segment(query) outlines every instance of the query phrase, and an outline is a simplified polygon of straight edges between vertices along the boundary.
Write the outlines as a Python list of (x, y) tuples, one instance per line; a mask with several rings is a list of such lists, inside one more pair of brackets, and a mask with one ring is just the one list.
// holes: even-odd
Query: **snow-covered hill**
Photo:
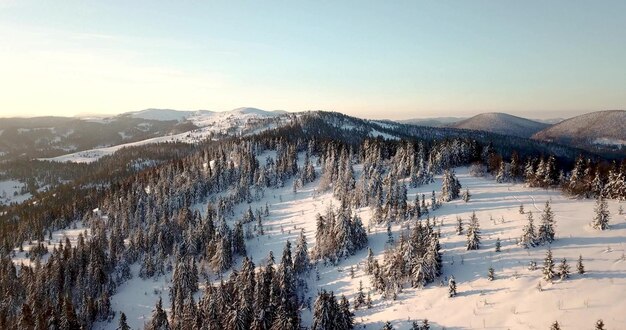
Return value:
[(402, 123), (420, 126), (437, 127), (441, 127), (452, 126), (457, 123), (461, 121), (467, 119), (462, 117), (436, 117), (432, 118), (419, 118), (403, 120), (399, 120), (396, 122)]
[(205, 114), (209, 115), (213, 113), (213, 112), (206, 110), (189, 111), (166, 109), (157, 109), (152, 108), (148, 109), (125, 113), (119, 116), (128, 116), (134, 118), (148, 119), (150, 120), (169, 121), (173, 120), (178, 121), (182, 121), (189, 117), (193, 115), (200, 114)]
[[(464, 167), (456, 172), (464, 189), (468, 187), (472, 196), (468, 203), (458, 200), (447, 203), (430, 214), (441, 227), (441, 244), (444, 264), (442, 280), (453, 275), (457, 282), (458, 296), (449, 299), (447, 285), (431, 284), (422, 289), (404, 288), (395, 301), (384, 299), (371, 288), (370, 277), (364, 273), (367, 251), (363, 250), (334, 266), (319, 264), (319, 281), (314, 272), (308, 277), (309, 295), (313, 298), (320, 289), (333, 290), (337, 296), (344, 294), (352, 302), (361, 281), (366, 292), (372, 293), (373, 306), (369, 309), (362, 308), (355, 311), (356, 325), (379, 330), (387, 320), (397, 329), (409, 329), (413, 321), (427, 318), (434, 328), (459, 329), (489, 328), (494, 329), (546, 329), (557, 319), (564, 329), (590, 329), (596, 320), (602, 318), (609, 329), (623, 329), (626, 325), (626, 302), (623, 298), (626, 283), (626, 217), (618, 214), (618, 203), (610, 200), (611, 230), (597, 231), (590, 228), (589, 223), (593, 216), (594, 201), (571, 199), (555, 191), (531, 188), (518, 184), (499, 184), (490, 179), (472, 177)], [(246, 241), (248, 254), (258, 265), (262, 265), (270, 250), (278, 255), (287, 240), (294, 242), (300, 230), (304, 228), (310, 249), (315, 246), (315, 214), (323, 213), (330, 204), (338, 205), (331, 192), (321, 193), (317, 191), (319, 179), (294, 193), (289, 182), (282, 188), (267, 191), (264, 199), (250, 204), (244, 203), (236, 207), (234, 219), (239, 219), (249, 206), (255, 209), (269, 205), (270, 213), (264, 220), (266, 234)], [(141, 328), (148, 321), (157, 300), (162, 296), (165, 309), (169, 308), (168, 292), (172, 273), (154, 279), (142, 280), (138, 275), (138, 265), (132, 265), (133, 278), (120, 286), (111, 301), (113, 311), (124, 311), (132, 328)], [(570, 279), (545, 282), (541, 269), (548, 245), (525, 249), (516, 244), (529, 213), (533, 212), (537, 223), (548, 199), (555, 214), (558, 239), (550, 246), (556, 263), (566, 258), (573, 270)], [(382, 260), (386, 246), (387, 235), (385, 226), (370, 224), (372, 210), (367, 207), (356, 210), (368, 229), (368, 244), (378, 259)], [(465, 251), (465, 236), (456, 234), (456, 216), (461, 217), (466, 225), (473, 210), (478, 217), (482, 234), (481, 249), (473, 251)], [(438, 176), (433, 184), (408, 190), (409, 201), (415, 195), (440, 190), (442, 179)], [(53, 243), (65, 235), (73, 242), (82, 230), (55, 231)], [(576, 274), (575, 261), (582, 254), (587, 274)], [(407, 229), (405, 224), (391, 226), (396, 242)], [(116, 329), (119, 312), (114, 321), (96, 324), (96, 329)], [(311, 326), (312, 313), (305, 309), (302, 313), (303, 325)], [(16, 251), (15, 262), (27, 262), (24, 252)], [(495, 280), (486, 279), (489, 267), (495, 269)], [(502, 241), (501, 252), (495, 252), (495, 243), (498, 238)], [(537, 262), (538, 270), (528, 270), (529, 261)], [(193, 206), (202, 213), (207, 209), (204, 203)], [(526, 214), (519, 214), (520, 203), (524, 205)], [(349, 272), (352, 267), (356, 271), (353, 278)], [(25, 245), (23, 250), (28, 251), (33, 245)], [(219, 277), (213, 277), (212, 281), (219, 283)], [(537, 288), (541, 282), (542, 291)]]
[(197, 128), (186, 132), (170, 135), (166, 135), (134, 142), (86, 150), (50, 158), (42, 158), (40, 160), (60, 162), (91, 163), (105, 156), (110, 155), (123, 148), (139, 146), (148, 144), (173, 142), (194, 143), (200, 142), (208, 138), (215, 138), (221, 136), (236, 136), (257, 133), (264, 130), (277, 127), (285, 123), (288, 119), (287, 112), (281, 111), (267, 111), (254, 108), (240, 108), (229, 111), (217, 112), (203, 110), (195, 111), (186, 111), (155, 109), (151, 109), (119, 115), (117, 118), (130, 117), (160, 121), (168, 121), (173, 120), (190, 122)]
[(584, 147), (606, 147), (618, 149), (622, 149), (626, 147), (626, 111), (622, 110), (613, 110), (609, 111), (599, 111), (578, 116), (568, 119), (534, 134), (532, 137), (534, 139)]
[(451, 127), (466, 129), (484, 131), (506, 135), (511, 135), (521, 137), (530, 137), (537, 132), (549, 126), (548, 124), (542, 123), (519, 117), (503, 113), (483, 113), (457, 123)]

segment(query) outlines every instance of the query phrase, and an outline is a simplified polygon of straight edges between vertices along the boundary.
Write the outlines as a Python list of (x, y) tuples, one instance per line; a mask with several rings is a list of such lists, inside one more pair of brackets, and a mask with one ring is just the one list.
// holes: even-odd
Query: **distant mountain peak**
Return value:
[(452, 126), (456, 128), (476, 130), (484, 131), (527, 138), (551, 125), (500, 112), (490, 112), (488, 113), (483, 113), (459, 122)]
[(580, 115), (563, 121), (534, 134), (532, 138), (538, 140), (561, 143), (594, 149), (621, 149), (626, 148), (626, 110), (604, 110)]

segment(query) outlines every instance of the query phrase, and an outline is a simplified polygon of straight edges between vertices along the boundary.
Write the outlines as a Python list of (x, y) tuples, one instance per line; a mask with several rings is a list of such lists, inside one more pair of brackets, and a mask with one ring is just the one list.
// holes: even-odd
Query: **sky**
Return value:
[(0, 116), (112, 114), (151, 108), (226, 110), (247, 106), (270, 110), (330, 110), (367, 118), (401, 119), (448, 116), (469, 116), (483, 112), (503, 112), (534, 118), (569, 117), (587, 112), (610, 109), (626, 109), (626, 1), (363, 1), (88, 1), (56, 1), (0, 0)]

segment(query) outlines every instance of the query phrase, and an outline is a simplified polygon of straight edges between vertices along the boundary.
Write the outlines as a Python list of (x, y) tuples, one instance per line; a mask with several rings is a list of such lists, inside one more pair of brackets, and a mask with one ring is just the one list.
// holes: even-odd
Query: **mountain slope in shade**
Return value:
[(610, 110), (594, 112), (578, 116), (568, 119), (534, 134), (531, 138), (539, 140), (554, 142), (588, 148), (598, 148), (621, 149), (626, 147), (626, 111), (622, 110)]
[(550, 125), (519, 117), (503, 113), (483, 113), (462, 121), (451, 126), (456, 128), (476, 130), (528, 138), (534, 134), (544, 129)]
[(398, 120), (397, 122), (401, 123), (414, 125), (418, 126), (437, 127), (442, 127), (451, 126), (467, 118), (459, 117), (435, 117), (433, 118), (418, 118), (403, 120)]

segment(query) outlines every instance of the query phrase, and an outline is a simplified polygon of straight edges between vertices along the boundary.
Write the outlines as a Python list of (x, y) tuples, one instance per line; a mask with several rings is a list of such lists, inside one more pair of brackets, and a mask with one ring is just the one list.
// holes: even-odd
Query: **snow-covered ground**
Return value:
[[(469, 204), (457, 199), (430, 213), (443, 222), (441, 242), (445, 276), (455, 275), (458, 287), (458, 297), (448, 298), (448, 287), (432, 284), (423, 289), (406, 288), (396, 301), (383, 299), (372, 291), (373, 307), (356, 311), (356, 322), (370, 329), (380, 329), (385, 321), (390, 321), (396, 329), (408, 329), (412, 320), (427, 318), (435, 328), (458, 329), (484, 328), (499, 329), (546, 329), (556, 320), (566, 329), (589, 328), (601, 317), (609, 329), (626, 329), (626, 301), (623, 296), (626, 291), (626, 217), (617, 214), (618, 203), (610, 200), (611, 230), (601, 232), (591, 229), (588, 225), (593, 216), (594, 200), (574, 200), (562, 195), (558, 191), (528, 188), (520, 184), (498, 184), (491, 180), (469, 176), (466, 169), (458, 169), (457, 175), (464, 189), (468, 187), (472, 196)], [(293, 193), (291, 183), (287, 182), (284, 188), (266, 191), (263, 200), (251, 204), (253, 211), (270, 203), (270, 216), (264, 219), (265, 235), (247, 241), (247, 252), (258, 266), (272, 250), (278, 261), (287, 238), (293, 242), (303, 228), (311, 249), (314, 245), (315, 215), (324, 212), (331, 203), (338, 205), (330, 193), (318, 193), (316, 181)], [(541, 268), (547, 247), (542, 246), (526, 250), (514, 244), (520, 235), (527, 216), (518, 212), (520, 203), (534, 214), (537, 224), (546, 200), (551, 200), (557, 224), (557, 241), (551, 245), (555, 261), (566, 257), (575, 274), (575, 262), (579, 255), (583, 256), (587, 275), (573, 274), (570, 279), (548, 283), (542, 280)], [(125, 312), (132, 328), (142, 328), (159, 297), (163, 297), (164, 307), (169, 308), (168, 288), (171, 273), (157, 279), (143, 280), (137, 276), (139, 266), (133, 265), (134, 278), (122, 285), (112, 299), (112, 310)], [(342, 261), (337, 267), (319, 265), (320, 280), (316, 281), (314, 271), (309, 278), (309, 293), (312, 297), (322, 287), (352, 300), (361, 280), (367, 291), (370, 287), (370, 277), (364, 274), (365, 249), (354, 256)], [(465, 237), (455, 234), (456, 216), (462, 217), (466, 223), (472, 211), (476, 211), (483, 235), (480, 250), (465, 251)], [(385, 226), (372, 226), (368, 234), (369, 244), (377, 257), (382, 258), (387, 237)], [(409, 191), (409, 201), (417, 193), (429, 195), (432, 190), (440, 191), (441, 179), (437, 178), (435, 183)], [(372, 215), (369, 207), (358, 210), (367, 228)], [(117, 325), (117, 319), (110, 323), (98, 323), (95, 328), (114, 329)], [(302, 313), (303, 325), (310, 325), (312, 314), (305, 309)], [(487, 281), (488, 267), (495, 268), (495, 281)], [(236, 207), (236, 218), (250, 206), (244, 203)], [(496, 237), (502, 240), (502, 253), (494, 252)], [(537, 261), (538, 269), (530, 272), (527, 267), (530, 260)], [(397, 237), (402, 230), (401, 224), (391, 227)], [(351, 278), (349, 270), (352, 265), (356, 270), (355, 278)], [(537, 283), (542, 283), (543, 291), (537, 290)], [(195, 205), (203, 212), (206, 205)]]
[[(46, 261), (55, 247), (59, 248), (59, 243), (66, 244), (66, 238), (69, 239), (71, 246), (74, 247), (77, 245), (79, 235), (82, 234), (86, 241), (90, 236), (90, 229), (82, 227), (82, 223), (78, 222), (70, 228), (54, 231), (50, 239), (47, 235), (42, 242), (49, 252), (42, 257), (42, 264)], [(22, 265), (31, 266), (31, 261), (29, 257), (29, 253), (31, 249), (39, 244), (40, 242), (36, 240), (29, 242), (24, 242), (22, 246), (23, 251), (19, 251), (19, 248), (14, 249), (12, 260), (17, 265)]]
[(0, 181), (0, 205), (7, 205), (14, 202), (20, 203), (32, 197), (30, 193), (21, 194), (21, 191), (25, 184), (19, 181), (15, 180), (6, 180), (4, 181)]

